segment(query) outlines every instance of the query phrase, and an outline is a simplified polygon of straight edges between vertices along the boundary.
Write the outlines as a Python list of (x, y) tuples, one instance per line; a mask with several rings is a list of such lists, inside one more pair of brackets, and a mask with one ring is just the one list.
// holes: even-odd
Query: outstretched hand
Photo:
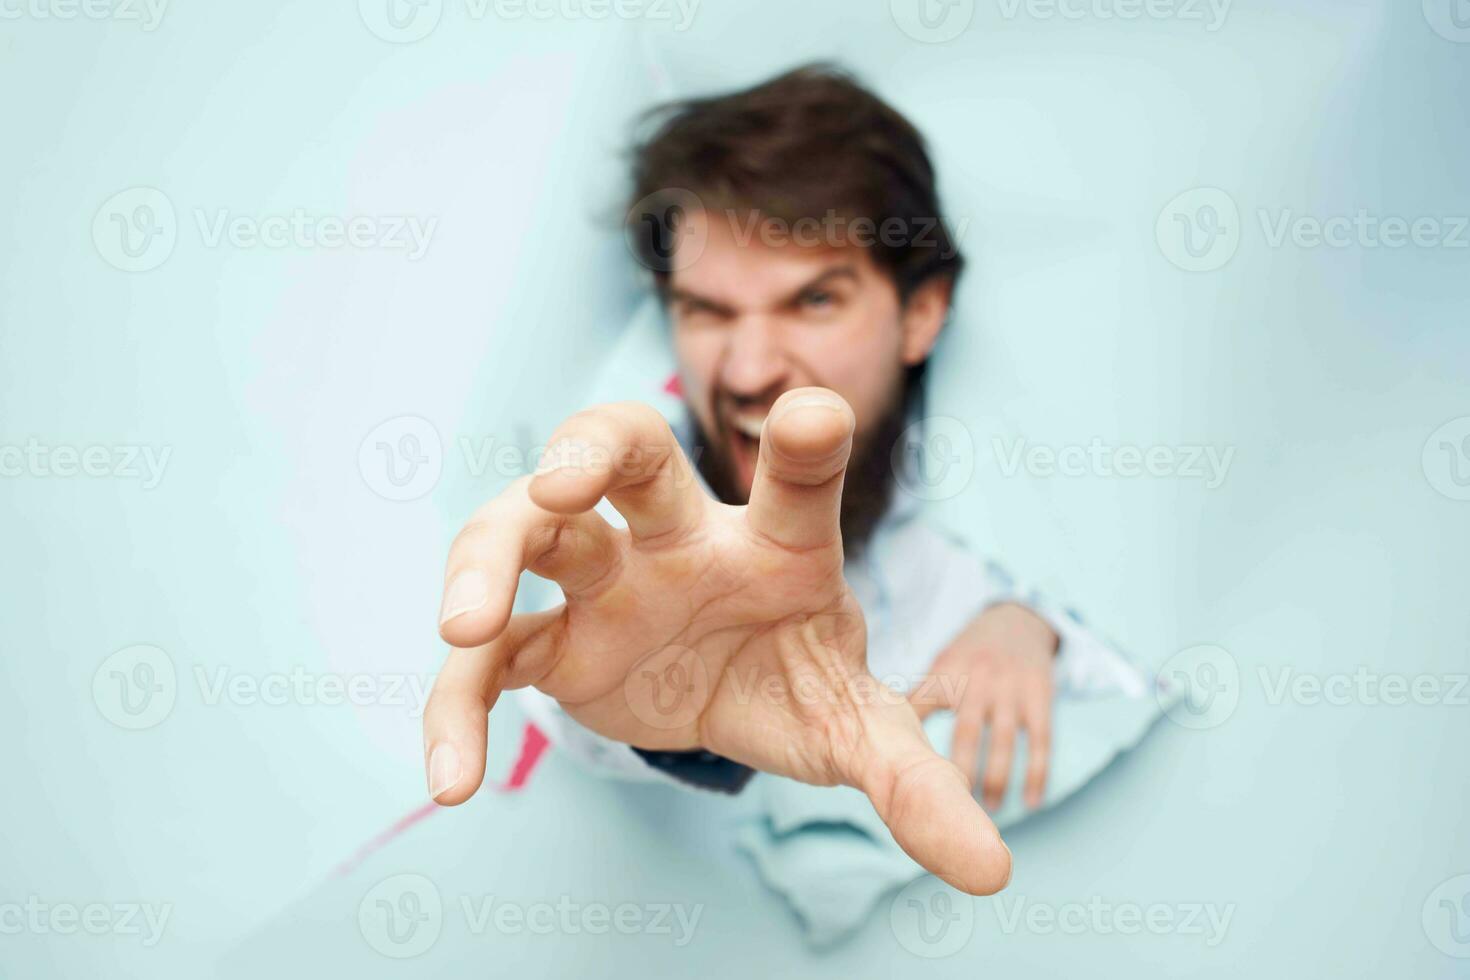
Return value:
[[(784, 393), (765, 421), (749, 506), (722, 505), (704, 493), (662, 416), (648, 406), (623, 402), (576, 414), (559, 427), (541, 469), (481, 507), (455, 540), (448, 563), (440, 634), (453, 647), (424, 714), (425, 748), (431, 795), (445, 806), (459, 804), (476, 792), (484, 777), (487, 716), (502, 691), (531, 685), (557, 699), (568, 714), (595, 733), (644, 749), (706, 749), (759, 769), (817, 785), (845, 784), (864, 791), (900, 846), (922, 866), (964, 892), (988, 895), (1006, 886), (1012, 858), (960, 769), (931, 749), (912, 706), (868, 673), (863, 614), (844, 578), (838, 511), (855, 422), (849, 406), (832, 391), (810, 387)], [(567, 601), (547, 612), (511, 615), (518, 579), (524, 569), (558, 583)], [(592, 510), (604, 497), (625, 517), (627, 530), (615, 529)]]

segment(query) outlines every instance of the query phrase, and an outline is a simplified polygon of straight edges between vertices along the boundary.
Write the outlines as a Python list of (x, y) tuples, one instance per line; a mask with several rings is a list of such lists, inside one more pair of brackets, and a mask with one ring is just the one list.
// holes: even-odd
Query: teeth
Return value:
[(732, 427), (749, 438), (758, 440), (760, 438), (765, 416), (744, 416), (735, 416), (730, 419)]

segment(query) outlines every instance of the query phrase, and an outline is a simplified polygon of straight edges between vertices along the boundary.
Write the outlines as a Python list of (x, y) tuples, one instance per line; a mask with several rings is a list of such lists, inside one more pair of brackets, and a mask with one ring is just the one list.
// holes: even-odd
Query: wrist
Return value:
[(988, 638), (1004, 643), (1009, 647), (1019, 644), (1026, 649), (1040, 649), (1050, 656), (1059, 652), (1060, 636), (1041, 615), (1025, 605), (1012, 601), (1005, 601), (986, 608), (975, 621), (975, 628)]

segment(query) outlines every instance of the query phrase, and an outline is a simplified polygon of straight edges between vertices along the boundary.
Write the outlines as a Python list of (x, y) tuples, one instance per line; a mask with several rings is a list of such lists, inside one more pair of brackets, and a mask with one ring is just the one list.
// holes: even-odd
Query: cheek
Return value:
[(691, 331), (682, 331), (675, 329), (673, 336), (673, 348), (685, 399), (703, 418), (709, 401), (709, 394), (713, 387), (719, 360), (719, 348), (716, 339), (708, 332), (702, 334)]
[(845, 398), (854, 410), (860, 428), (865, 428), (878, 413), (887, 409), (902, 378), (901, 333), (896, 325), (861, 321), (843, 326), (831, 325), (803, 333), (800, 362), (809, 366), (813, 376), (799, 383), (818, 384), (832, 389)]

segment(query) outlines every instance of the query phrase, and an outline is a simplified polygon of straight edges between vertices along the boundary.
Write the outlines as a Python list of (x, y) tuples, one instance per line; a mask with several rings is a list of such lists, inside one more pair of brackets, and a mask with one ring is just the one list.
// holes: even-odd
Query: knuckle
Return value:
[(535, 506), (531, 500), (529, 489), (533, 480), (533, 475), (525, 474), (517, 478), (500, 493), (481, 504), (472, 514), (465, 526), (466, 530), (473, 525), (493, 525), (503, 522), (518, 509)]
[(481, 543), (493, 537), (495, 528), (493, 522), (482, 517), (478, 514), (462, 527), (456, 535), (451, 545), (451, 554), (473, 544)]

